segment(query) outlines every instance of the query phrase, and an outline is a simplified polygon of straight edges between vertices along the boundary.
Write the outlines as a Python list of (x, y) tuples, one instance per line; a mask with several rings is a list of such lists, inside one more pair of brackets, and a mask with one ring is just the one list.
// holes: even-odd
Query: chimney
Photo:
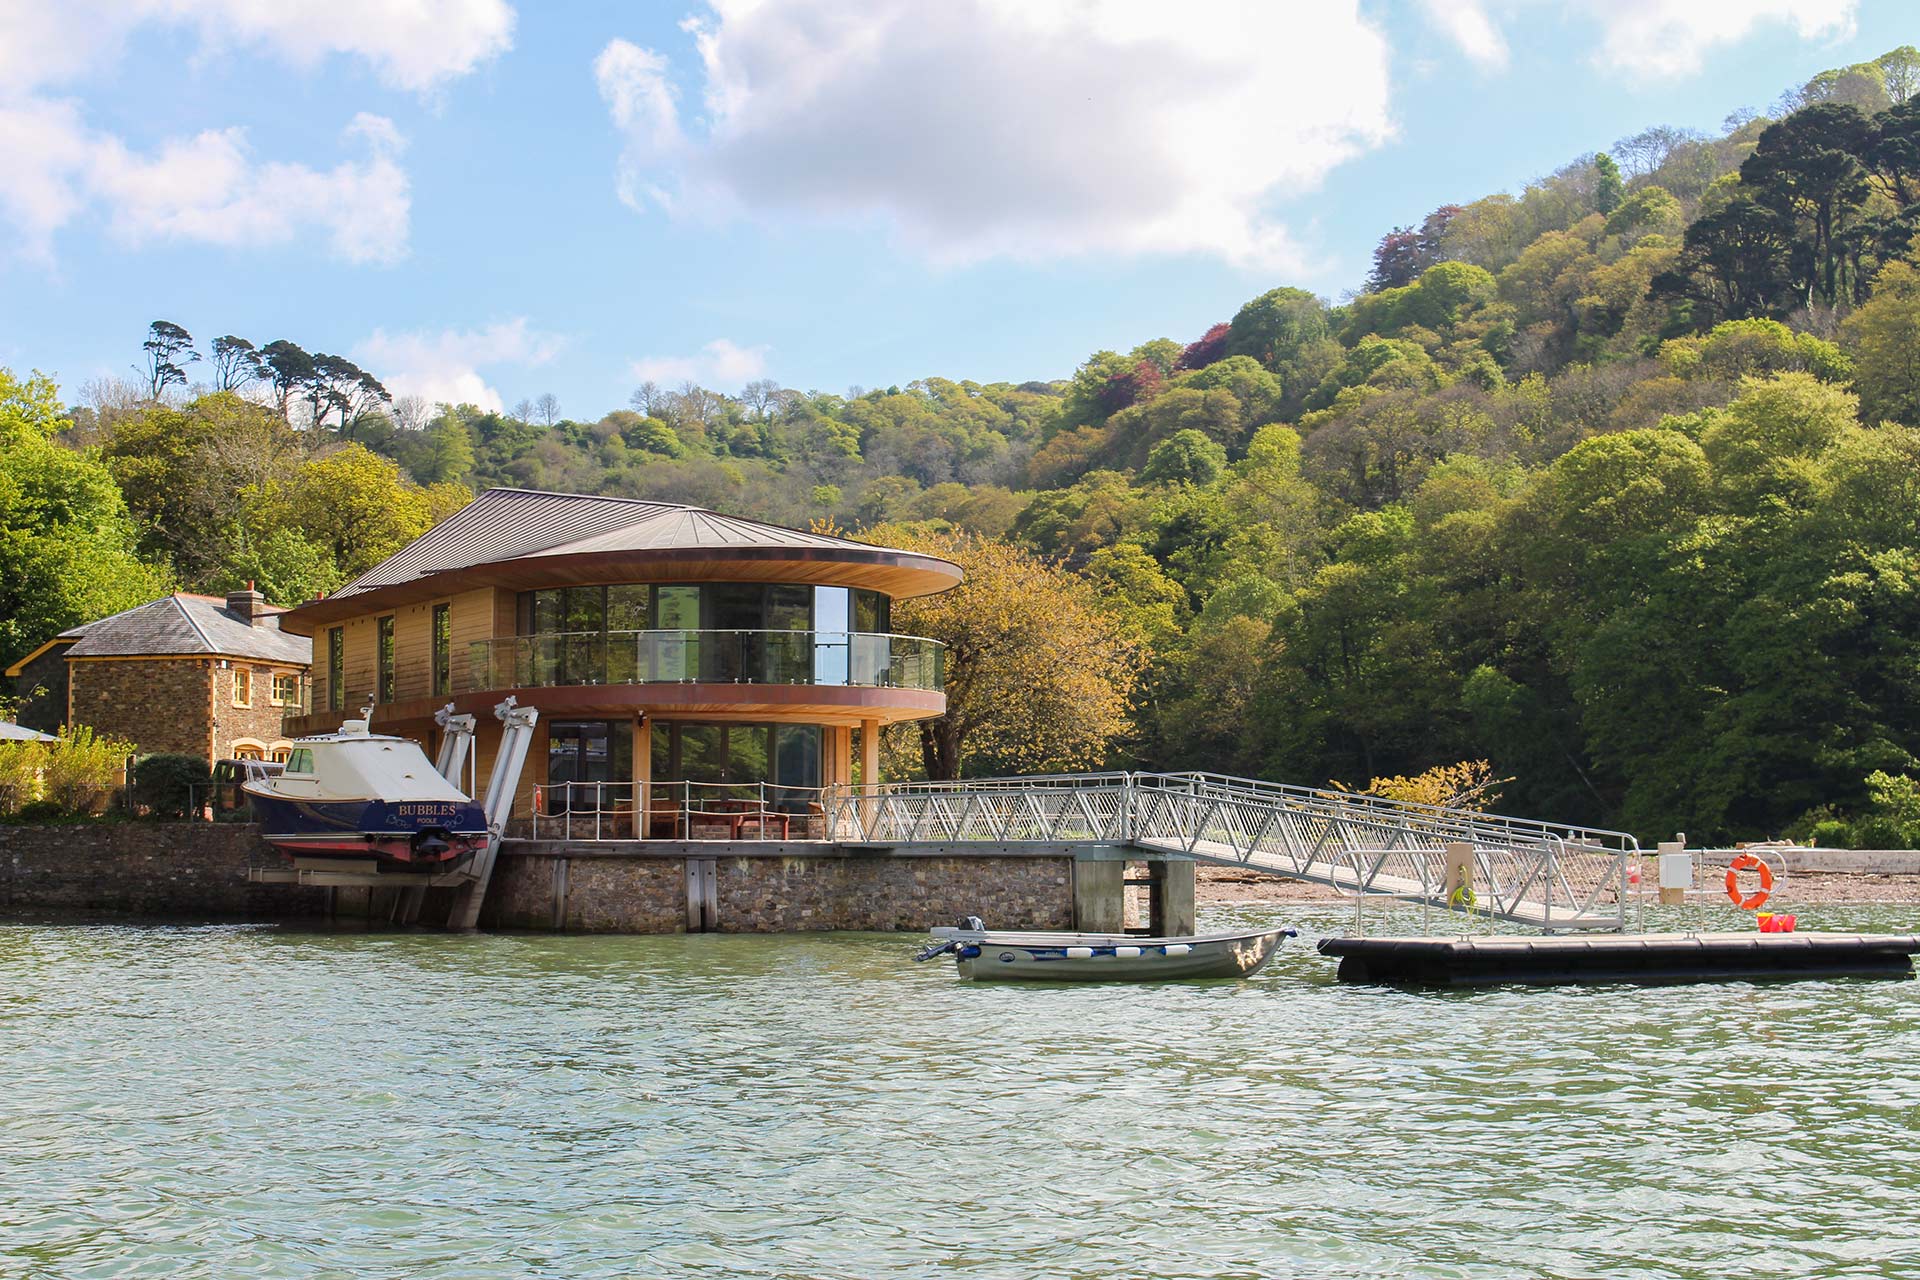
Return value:
[(258, 627), (266, 625), (266, 619), (270, 616), (264, 595), (255, 589), (255, 583), (250, 579), (245, 590), (229, 592), (225, 606), (228, 611), (239, 615), (247, 620), (251, 626)]

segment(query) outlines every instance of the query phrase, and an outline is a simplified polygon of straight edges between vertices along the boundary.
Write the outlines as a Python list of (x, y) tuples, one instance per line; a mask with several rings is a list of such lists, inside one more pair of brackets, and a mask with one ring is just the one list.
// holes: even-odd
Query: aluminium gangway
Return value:
[(1380, 896), (1551, 930), (1625, 930), (1630, 872), (1640, 848), (1629, 834), (1198, 772), (1166, 774), (1109, 773), (833, 788), (825, 798), (830, 840), (869, 845), (988, 842), (1110, 845), (1321, 884), (1355, 897)]

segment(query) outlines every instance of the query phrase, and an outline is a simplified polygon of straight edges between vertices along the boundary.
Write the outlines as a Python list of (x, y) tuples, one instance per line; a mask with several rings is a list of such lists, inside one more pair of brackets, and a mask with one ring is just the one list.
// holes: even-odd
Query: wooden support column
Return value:
[(861, 727), (860, 754), (862, 786), (871, 789), (880, 783), (880, 726), (878, 721), (863, 721)]
[(633, 753), (632, 770), (634, 814), (634, 839), (645, 839), (649, 837), (652, 719), (643, 713), (636, 717), (633, 730)]

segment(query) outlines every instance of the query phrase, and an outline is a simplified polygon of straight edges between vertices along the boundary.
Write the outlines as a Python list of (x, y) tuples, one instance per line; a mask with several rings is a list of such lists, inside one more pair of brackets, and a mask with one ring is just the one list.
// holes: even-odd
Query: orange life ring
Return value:
[[(1731, 861), (1725, 879), (1726, 891), (1731, 901), (1742, 910), (1754, 911), (1765, 904), (1774, 886), (1774, 876), (1768, 864), (1755, 855), (1742, 853)], [(1755, 893), (1743, 897), (1738, 881), (1739, 871), (1758, 869), (1761, 887)]]

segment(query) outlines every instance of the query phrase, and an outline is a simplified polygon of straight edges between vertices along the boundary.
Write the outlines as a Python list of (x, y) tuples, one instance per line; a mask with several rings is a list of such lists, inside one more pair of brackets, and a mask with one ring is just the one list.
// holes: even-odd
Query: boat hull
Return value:
[(265, 841), (291, 856), (352, 857), (416, 867), (447, 867), (464, 860), (487, 841), (484, 807), (471, 802), (306, 799), (271, 795), (248, 789), (256, 821), (262, 826)]
[(1200, 937), (1152, 938), (1100, 934), (984, 932), (940, 928), (935, 934), (954, 940), (958, 976), (972, 981), (1125, 982), (1242, 978), (1252, 975), (1270, 961), (1293, 930), (1285, 929)]

